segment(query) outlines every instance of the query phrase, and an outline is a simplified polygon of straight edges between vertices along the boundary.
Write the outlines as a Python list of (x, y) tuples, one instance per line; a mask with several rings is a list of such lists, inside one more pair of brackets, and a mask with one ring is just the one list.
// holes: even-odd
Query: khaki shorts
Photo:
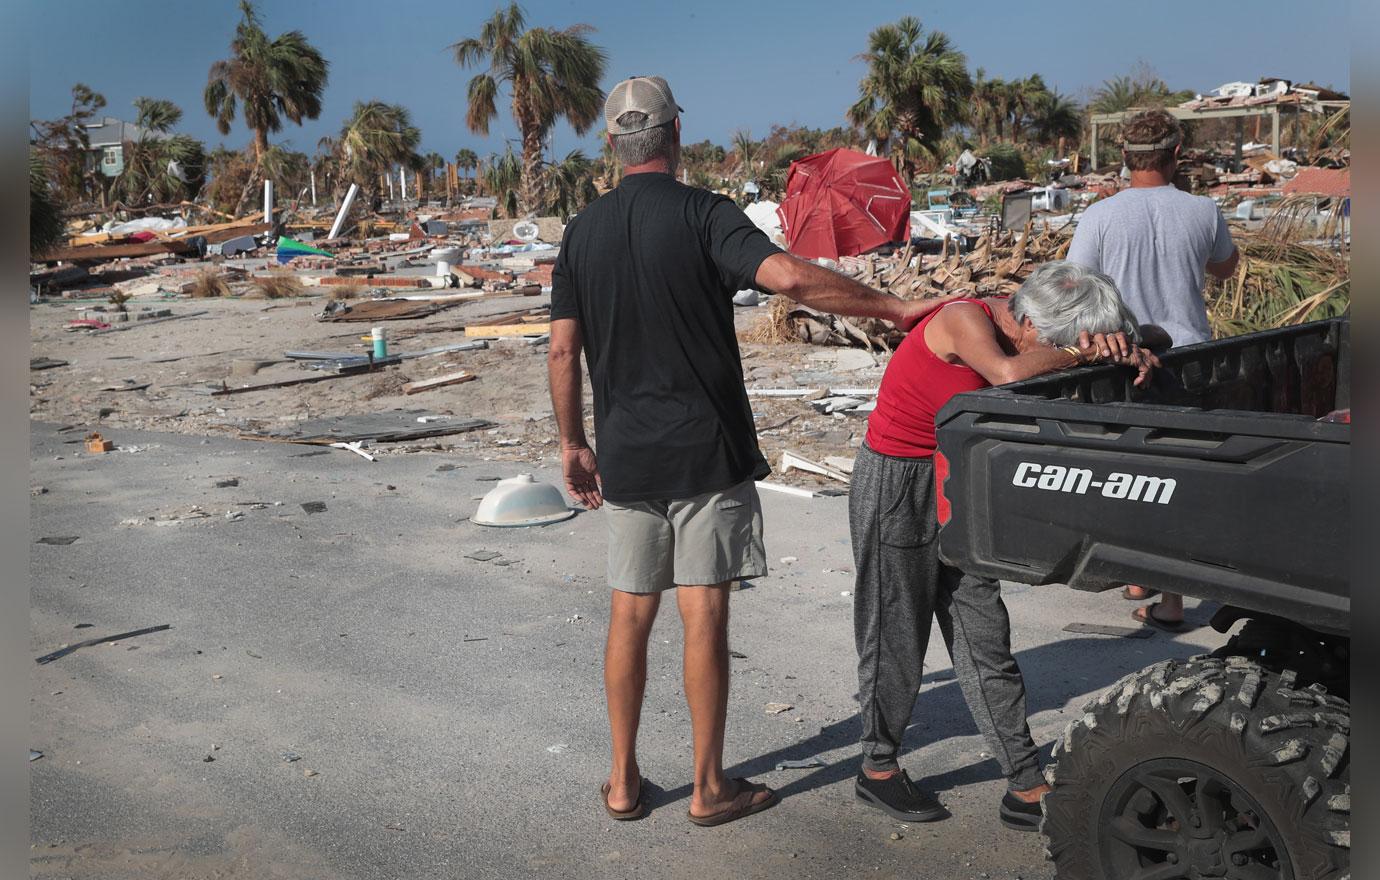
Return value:
[(760, 577), (767, 573), (763, 541), (762, 510), (755, 483), (750, 479), (729, 489), (677, 500), (632, 502), (623, 505), (605, 500), (604, 507), (609, 528), (608, 578), (611, 588), (630, 593), (656, 593), (678, 585), (712, 585), (743, 578)]

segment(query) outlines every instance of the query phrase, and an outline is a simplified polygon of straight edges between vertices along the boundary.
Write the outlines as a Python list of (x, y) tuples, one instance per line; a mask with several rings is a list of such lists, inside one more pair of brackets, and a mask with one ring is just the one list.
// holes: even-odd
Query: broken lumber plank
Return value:
[(542, 323), (523, 323), (503, 325), (470, 325), (465, 328), (465, 336), (473, 338), (488, 338), (534, 336), (548, 335), (551, 330), (551, 323), (547, 321)]
[(780, 472), (785, 473), (795, 469), (823, 476), (846, 483), (850, 483), (850, 476), (835, 468), (825, 464), (808, 459), (796, 453), (788, 451), (783, 451), (780, 464)]
[(416, 381), (407, 383), (403, 387), (404, 394), (409, 395), (437, 388), (471, 381), (478, 378), (475, 374), (464, 371), (459, 371), (454, 373), (444, 375), (430, 379)]
[(355, 369), (347, 372), (327, 373), (307, 377), (248, 386), (244, 386), (231, 388), (227, 386), (212, 392), (211, 396), (222, 396), (287, 387), (348, 377), (364, 375), (375, 371), (370, 369)]
[(55, 248), (35, 259), (34, 262), (50, 263), (59, 261), (68, 262), (98, 262), (116, 259), (149, 256), (171, 253), (176, 254), (185, 254), (195, 252), (193, 242), (185, 240), (153, 241), (108, 246), (94, 245)]

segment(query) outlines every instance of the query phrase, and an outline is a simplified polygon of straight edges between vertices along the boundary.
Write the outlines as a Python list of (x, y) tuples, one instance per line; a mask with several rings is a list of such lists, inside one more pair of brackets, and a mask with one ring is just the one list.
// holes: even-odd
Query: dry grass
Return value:
[(255, 278), (252, 290), (255, 296), (266, 299), (292, 298), (303, 295), (304, 291), (301, 281), (291, 274), (279, 272), (273, 272), (266, 276)]
[(231, 292), (228, 284), (220, 274), (213, 271), (205, 271), (197, 276), (190, 292), (191, 298), (216, 298), (228, 296)]
[(1209, 319), (1215, 336), (1231, 336), (1341, 315), (1350, 305), (1349, 263), (1346, 258), (1323, 248), (1280, 239), (1267, 234), (1238, 237), (1242, 259), (1236, 274), (1226, 282), (1213, 282), (1207, 293)]
[(327, 295), (328, 299), (333, 300), (352, 300), (361, 297), (367, 289), (364, 285), (354, 284), (349, 285), (336, 285), (330, 286)]
[(766, 344), (779, 344), (798, 341), (788, 322), (787, 316), (794, 303), (787, 297), (780, 295), (773, 295), (765, 312), (751, 328), (739, 334), (739, 339), (744, 342)]

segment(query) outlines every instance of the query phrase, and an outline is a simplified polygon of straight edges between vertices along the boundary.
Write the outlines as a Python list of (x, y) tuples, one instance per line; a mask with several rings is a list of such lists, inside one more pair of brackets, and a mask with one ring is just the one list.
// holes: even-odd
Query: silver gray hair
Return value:
[(1114, 282), (1105, 274), (1073, 262), (1062, 260), (1039, 264), (1010, 299), (1008, 305), (1011, 314), (1018, 322), (1029, 317), (1043, 342), (1057, 346), (1077, 345), (1080, 332), (1086, 331), (1090, 334), (1124, 332), (1130, 340), (1139, 340), (1138, 324), (1134, 315), (1124, 303)]
[[(661, 125), (631, 133), (611, 136), (612, 145), (615, 156), (623, 166), (641, 165), (658, 158), (674, 159), (674, 119)], [(629, 110), (618, 116), (617, 124), (627, 126), (641, 124), (648, 118), (646, 113)]]

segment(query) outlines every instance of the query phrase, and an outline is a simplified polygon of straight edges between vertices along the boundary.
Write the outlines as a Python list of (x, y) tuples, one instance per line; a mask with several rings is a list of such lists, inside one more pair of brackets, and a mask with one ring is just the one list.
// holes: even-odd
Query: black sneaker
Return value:
[(1008, 791), (1003, 797), (999, 812), (1001, 823), (1005, 826), (1014, 830), (1025, 832), (1038, 832), (1042, 816), (1042, 808), (1040, 802), (1029, 803), (1017, 798)]
[(949, 817), (950, 813), (932, 794), (914, 785), (904, 769), (884, 780), (873, 780), (860, 771), (855, 782), (855, 794), (860, 801), (904, 822), (929, 822)]

